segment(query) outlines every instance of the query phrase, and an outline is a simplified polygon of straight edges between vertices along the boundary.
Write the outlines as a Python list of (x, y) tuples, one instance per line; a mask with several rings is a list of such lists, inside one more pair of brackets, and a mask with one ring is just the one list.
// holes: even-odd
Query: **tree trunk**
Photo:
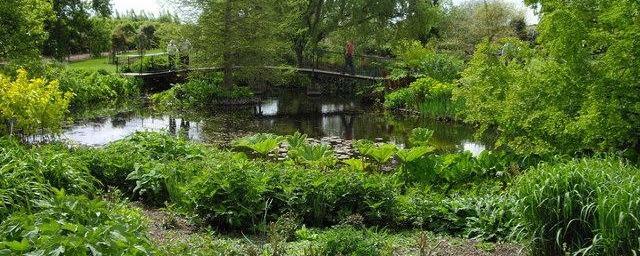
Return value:
[(298, 67), (303, 67), (304, 63), (304, 46), (297, 45), (294, 47), (294, 51), (296, 56), (296, 63)]
[(225, 6), (224, 25), (225, 44), (224, 48), (223, 59), (223, 84), (224, 88), (229, 89), (233, 88), (233, 55), (230, 49), (230, 36), (232, 17), (232, 5), (231, 0), (226, 0)]

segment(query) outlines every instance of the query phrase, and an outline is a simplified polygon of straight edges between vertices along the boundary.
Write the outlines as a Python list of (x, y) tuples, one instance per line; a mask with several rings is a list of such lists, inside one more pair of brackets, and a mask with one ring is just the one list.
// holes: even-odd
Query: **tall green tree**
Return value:
[(44, 21), (53, 17), (52, 7), (48, 0), (2, 0), (0, 4), (0, 59), (9, 60), (31, 58), (39, 57), (41, 47), (47, 36), (44, 26)]
[(253, 71), (256, 67), (260, 67), (274, 62), (273, 59), (277, 57), (276, 50), (278, 46), (274, 31), (276, 27), (273, 22), (275, 16), (271, 11), (273, 6), (277, 5), (279, 1), (271, 0), (200, 0), (188, 3), (200, 9), (201, 13), (198, 20), (198, 24), (194, 32), (194, 45), (201, 62), (214, 65), (218, 64), (222, 66), (224, 75), (223, 83), (226, 88), (234, 86), (234, 69), (238, 67), (247, 72)]
[(295, 55), (297, 64), (302, 65), (305, 60), (305, 52), (309, 51), (313, 52), (317, 50), (319, 43), (335, 31), (365, 24), (370, 24), (378, 26), (384, 26), (388, 25), (392, 18), (397, 17), (397, 12), (398, 4), (396, 0), (381, 0), (371, 1), (349, 0), (288, 0), (282, 1), (277, 11), (278, 15), (283, 17), (282, 26), (283, 37), (288, 40)]
[(45, 27), (49, 35), (44, 45), (43, 54), (60, 59), (74, 53), (89, 52), (90, 35), (93, 28), (93, 24), (90, 18), (92, 15), (105, 17), (111, 15), (111, 11), (110, 0), (93, 0), (89, 1), (83, 0), (51, 0), (53, 10), (55, 14), (54, 18), (47, 20)]
[[(485, 51), (485, 46), (480, 47), (467, 70), (463, 74), (462, 85), (457, 94), (467, 103), (467, 116), (470, 121), (496, 125), (501, 133), (500, 143), (523, 153), (547, 153), (562, 152), (566, 153), (612, 151), (634, 148), (636, 153), (640, 153), (640, 70), (640, 55), (640, 2), (632, 0), (611, 1), (599, 0), (540, 0), (528, 2), (541, 6), (542, 20), (538, 27), (539, 33), (537, 52), (534, 57), (507, 61), (501, 59), (506, 49), (514, 48), (503, 42), (492, 43), (489, 50)], [(517, 49), (528, 49), (525, 45)], [(488, 69), (499, 69), (496, 73)], [(484, 106), (493, 106), (487, 110)]]

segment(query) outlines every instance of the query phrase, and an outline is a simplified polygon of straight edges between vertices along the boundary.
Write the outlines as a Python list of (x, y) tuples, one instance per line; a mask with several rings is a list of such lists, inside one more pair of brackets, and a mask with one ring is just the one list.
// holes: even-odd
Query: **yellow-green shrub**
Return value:
[(39, 131), (44, 132), (59, 132), (61, 128), (61, 124), (65, 117), (72, 95), (71, 93), (64, 93), (59, 90), (59, 83), (56, 81), (47, 81), (41, 78), (29, 79), (27, 71), (20, 69), (15, 79), (0, 74), (0, 133), (18, 134), (24, 136), (33, 135)]

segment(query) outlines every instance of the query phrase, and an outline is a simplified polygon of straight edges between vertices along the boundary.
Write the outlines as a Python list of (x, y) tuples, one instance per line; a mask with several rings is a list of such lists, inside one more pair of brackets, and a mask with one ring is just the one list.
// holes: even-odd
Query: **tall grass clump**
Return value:
[(588, 159), (559, 164), (544, 164), (534, 169), (518, 180), (516, 187), (519, 213), (527, 235), (533, 238), (532, 249), (539, 255), (560, 255), (577, 252), (586, 255), (636, 255), (640, 249), (640, 222), (638, 218), (640, 211), (640, 170), (614, 157), (604, 159)]
[(427, 77), (418, 79), (407, 87), (398, 90), (386, 95), (384, 106), (388, 109), (406, 109), (420, 112), (420, 113), (431, 117), (448, 118), (457, 118), (461, 106), (459, 101), (452, 100), (453, 84), (441, 82), (431, 77)]
[(81, 159), (59, 145), (52, 145), (31, 149), (27, 149), (16, 141), (11, 139), (0, 139), (0, 220), (16, 211), (31, 211), (35, 202), (49, 198), (55, 189), (63, 189), (72, 194), (95, 195), (97, 191), (95, 186), (98, 182), (90, 173), (86, 165)]

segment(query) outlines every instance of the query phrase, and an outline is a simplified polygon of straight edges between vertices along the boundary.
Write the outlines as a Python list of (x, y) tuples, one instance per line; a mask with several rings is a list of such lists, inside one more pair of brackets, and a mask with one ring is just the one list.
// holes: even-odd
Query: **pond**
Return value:
[(61, 138), (83, 145), (99, 146), (121, 139), (138, 131), (157, 131), (164, 130), (172, 134), (203, 142), (225, 145), (235, 138), (253, 133), (264, 132), (286, 135), (298, 131), (315, 138), (330, 137), (334, 136), (346, 139), (366, 139), (384, 141), (404, 146), (412, 129), (422, 127), (434, 130), (433, 142), (439, 150), (450, 152), (466, 150), (476, 155), (485, 150), (486, 144), (473, 139), (474, 129), (465, 125), (438, 121), (431, 119), (396, 115), (384, 112), (355, 100), (332, 97), (309, 97), (305, 95), (289, 94), (284, 95), (264, 97), (261, 103), (252, 106), (217, 108), (209, 111), (192, 114), (158, 114), (147, 110), (127, 112), (107, 117), (81, 121), (65, 129)]

